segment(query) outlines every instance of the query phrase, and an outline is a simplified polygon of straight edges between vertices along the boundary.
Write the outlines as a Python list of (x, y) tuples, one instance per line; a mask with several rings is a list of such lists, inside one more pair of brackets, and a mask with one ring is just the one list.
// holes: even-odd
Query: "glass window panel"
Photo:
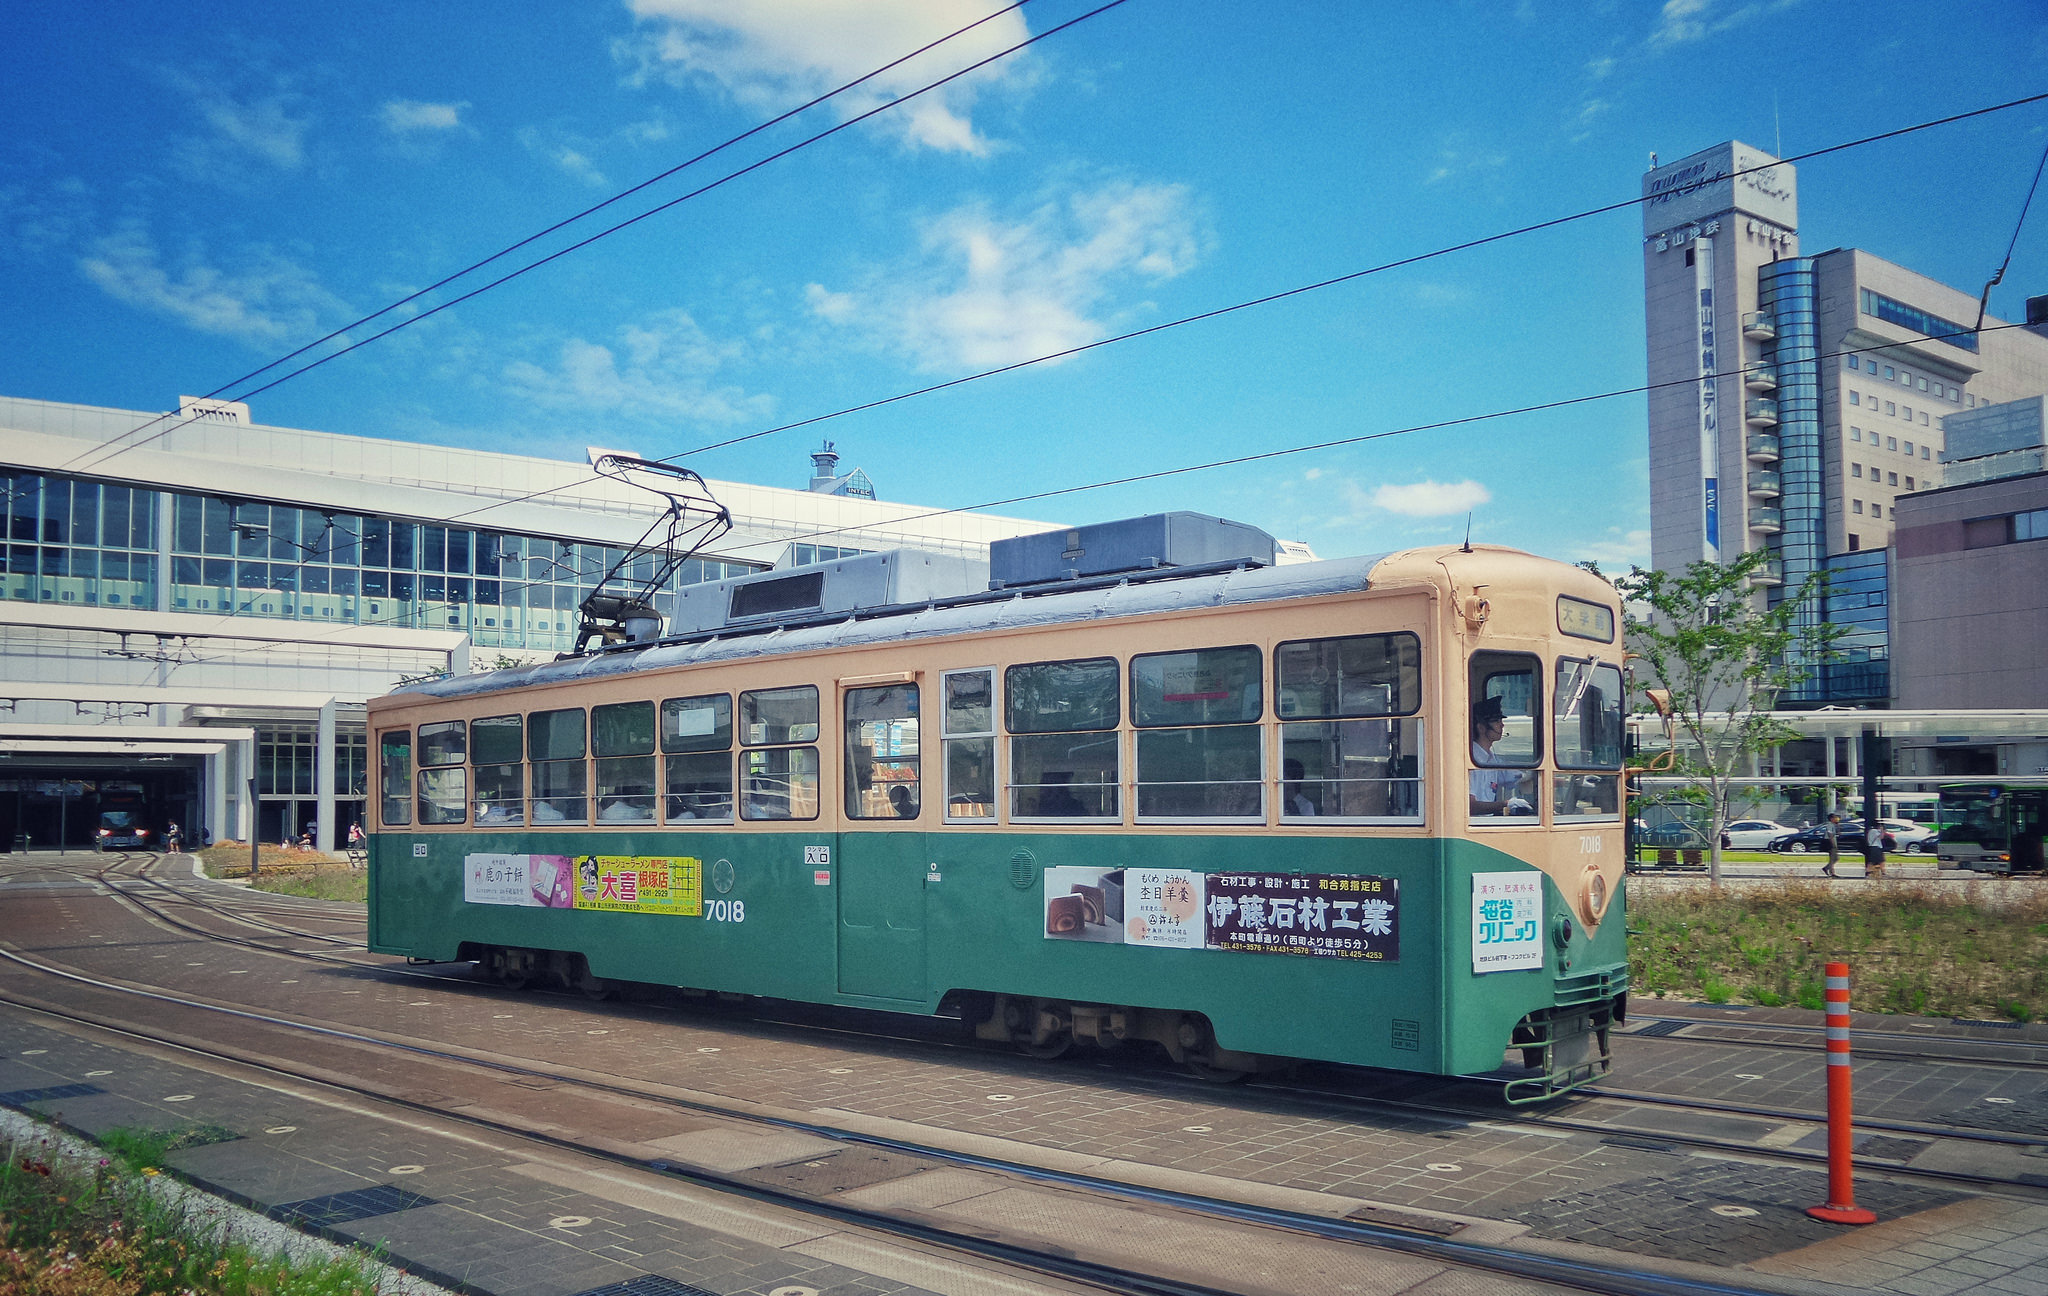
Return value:
[[(477, 824), (489, 826), (522, 826), (525, 819), (524, 764), (513, 762), (475, 765), (475, 811)], [(479, 732), (477, 744), (478, 754), (482, 754), (483, 743)], [(474, 723), (479, 730), (487, 722), (479, 721)]]
[(1470, 665), (1471, 711), (1471, 809), (1474, 816), (1534, 815), (1539, 798), (1534, 775), (1521, 773), (1541, 760), (1540, 683), (1538, 659), (1530, 655), (1499, 652), (1474, 653)]
[(353, 596), (357, 593), (359, 576), (357, 571), (347, 568), (337, 568), (332, 570), (331, 581), (333, 594)]
[(1138, 655), (1130, 663), (1133, 723), (1141, 727), (1210, 724), (1235, 724), (1258, 720), (1262, 713), (1262, 662), (1257, 647), (1243, 646)]
[[(204, 501), (201, 497), (180, 494), (176, 496), (173, 518), (173, 547), (176, 552), (196, 554), (202, 552)], [(21, 503), (17, 500), (17, 511)]]
[(819, 761), (816, 747), (791, 747), (744, 751), (742, 755), (743, 773), (743, 816), (750, 820), (814, 820), (819, 814)]
[(447, 531), (444, 527), (426, 526), (421, 529), (419, 545), (420, 568), (424, 571), (441, 572), (446, 571), (445, 562)]
[(920, 692), (916, 685), (907, 683), (848, 690), (845, 696), (846, 749), (846, 813), (854, 819), (911, 819), (920, 813)]
[(740, 710), (743, 742), (748, 745), (814, 742), (818, 736), (818, 691), (813, 685), (744, 692), (740, 694)]
[(726, 693), (664, 700), (662, 705), (661, 722), (661, 748), (670, 753), (724, 751), (731, 747), (732, 733), (731, 699)]
[(969, 738), (949, 738), (944, 741), (947, 819), (990, 820), (994, 817), (995, 797), (995, 737), (986, 736)]
[(1557, 662), (1554, 701), (1554, 756), (1558, 767), (1577, 769), (1620, 769), (1623, 733), (1622, 679), (1618, 667), (1591, 661), (1565, 658)]
[[(533, 825), (587, 822), (589, 814), (587, 794), (587, 765), (580, 759), (535, 761), (532, 766), (533, 791), (531, 817)], [(572, 712), (579, 722), (576, 731), (579, 748), (581, 744), (581, 711)]]
[(422, 769), (418, 775), (419, 784), (418, 803), (421, 824), (457, 824), (465, 821), (467, 804), (467, 769), (460, 767), (435, 769)]
[(993, 670), (974, 670), (950, 672), (944, 676), (944, 733), (948, 736), (972, 736), (992, 733), (994, 724), (993, 701)]
[(529, 755), (534, 761), (580, 759), (585, 753), (584, 713), (580, 707), (532, 713), (529, 718)]
[(95, 482), (79, 481), (72, 483), (72, 500), (69, 543), (78, 546), (93, 546), (98, 544), (100, 532), (100, 485)]
[(477, 719), (471, 723), (470, 737), (476, 763), (480, 765), (517, 762), (523, 758), (523, 718), (517, 714)]
[(125, 486), (110, 484), (102, 487), (100, 504), (101, 532), (99, 543), (112, 548), (127, 548), (130, 543), (130, 511), (131, 489)]
[(466, 574), (470, 572), (471, 539), (472, 533), (464, 529), (450, 528), (447, 534), (447, 570), (454, 574)]
[(385, 568), (390, 566), (390, 523), (378, 518), (364, 518), (362, 533), (362, 566)]
[(419, 761), (422, 766), (436, 766), (463, 763), (467, 757), (467, 727), (465, 722), (458, 720), (421, 725), (419, 731)]
[[(1261, 727), (1253, 724), (1194, 728), (1148, 729), (1136, 734), (1136, 810), (1141, 819), (1213, 818), (1245, 820), (1263, 818)], [(1249, 683), (1250, 695), (1256, 703), (1261, 691), (1256, 673)], [(1254, 664), (1259, 655), (1252, 649)]]
[(409, 602), (415, 598), (416, 584), (417, 578), (410, 573), (395, 572), (391, 573), (391, 594), (394, 599)]
[(1313, 819), (1422, 821), (1421, 753), (1422, 721), (1418, 719), (1292, 722), (1281, 725), (1282, 763), (1281, 820)]
[(1114, 819), (1118, 817), (1119, 737), (1114, 731), (1015, 736), (1011, 740), (1011, 814), (1017, 819)]
[(694, 820), (730, 822), (733, 816), (733, 765), (728, 750), (713, 752), (690, 752), (664, 756), (666, 816), (669, 821)]
[(394, 522), (390, 524), (391, 552), (391, 567), (395, 570), (412, 570), (415, 566), (415, 538), (417, 529), (412, 523)]
[(596, 766), (598, 808), (597, 819), (599, 823), (653, 823), (655, 814), (656, 792), (656, 762), (652, 754), (651, 721), (650, 717), (648, 750), (651, 754), (597, 759)]
[(42, 495), (42, 525), (40, 539), (46, 543), (63, 544), (68, 538), (71, 509), (70, 483), (61, 479), (51, 479), (46, 482)]
[(1277, 714), (1283, 719), (1334, 718), (1413, 714), (1421, 704), (1420, 638), (1410, 632), (1299, 641), (1281, 644), (1275, 651)]
[[(105, 552), (100, 555), (100, 574), (103, 579), (114, 581), (128, 581), (128, 554), (121, 552)], [(138, 566), (147, 564), (149, 560), (138, 554), (136, 559)]]
[(653, 702), (639, 701), (597, 706), (592, 711), (593, 746), (595, 755), (602, 757), (638, 756), (651, 754), (655, 747), (655, 711)]
[(1008, 727), (1013, 734), (1115, 729), (1119, 708), (1119, 673), (1115, 658), (1099, 658), (1012, 666), (1005, 673), (1005, 697)]
[(412, 823), (412, 771), (411, 766), (412, 736), (410, 730), (394, 730), (381, 733), (379, 737), (380, 754), (381, 819), (386, 826), (404, 826)]

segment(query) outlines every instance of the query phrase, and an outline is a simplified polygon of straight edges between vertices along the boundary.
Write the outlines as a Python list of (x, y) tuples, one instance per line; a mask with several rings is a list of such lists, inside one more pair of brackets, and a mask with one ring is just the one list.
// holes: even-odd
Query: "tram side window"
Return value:
[(1561, 658), (1557, 663), (1553, 709), (1554, 758), (1559, 771), (1553, 785), (1553, 814), (1559, 818), (1588, 819), (1616, 819), (1619, 815), (1619, 778), (1623, 740), (1623, 700), (1620, 668), (1588, 659)]
[(655, 816), (656, 789), (655, 748), (655, 709), (652, 701), (636, 701), (593, 707), (591, 715), (593, 748), (596, 770), (597, 821), (601, 823), (653, 823)]
[(408, 826), (412, 823), (412, 734), (408, 728), (379, 733), (380, 762), (381, 820), (385, 827)]
[(846, 814), (853, 819), (914, 819), (920, 814), (919, 756), (920, 696), (917, 684), (904, 683), (847, 690), (845, 697)]
[(742, 752), (742, 816), (749, 820), (810, 820), (819, 816), (818, 691), (813, 685), (741, 692), (739, 705)]
[(694, 820), (728, 822), (733, 819), (732, 707), (730, 695), (720, 694), (670, 699), (662, 703), (661, 734), (665, 783), (665, 815), (669, 822)]
[(1537, 767), (1542, 757), (1540, 662), (1534, 655), (1502, 652), (1476, 652), (1470, 661), (1471, 736), (1470, 813), (1476, 818), (1534, 815), (1541, 800)]
[(950, 672), (942, 676), (943, 708), (943, 753), (945, 772), (945, 818), (950, 822), (992, 822), (995, 814), (995, 741), (994, 674), (992, 668)]
[(1264, 819), (1262, 753), (1263, 670), (1259, 648), (1243, 646), (1145, 654), (1133, 657), (1130, 664), (1131, 714), (1136, 728), (1136, 811), (1140, 820), (1218, 819), (1251, 821)]
[(417, 774), (417, 800), (419, 823), (432, 825), (458, 824), (465, 821), (467, 809), (467, 770), (463, 766), (467, 753), (467, 725), (460, 720), (420, 725), (418, 736), (418, 752), (421, 768)]
[(532, 767), (532, 822), (536, 825), (560, 823), (588, 823), (585, 713), (580, 707), (531, 713), (528, 719), (528, 752)]
[(1015, 819), (1112, 820), (1119, 816), (1119, 668), (1114, 657), (1028, 664), (1006, 668), (1004, 689), (1007, 727), (1010, 734), (1011, 814)]
[(475, 822), (481, 826), (514, 827), (525, 823), (524, 763), (524, 720), (519, 714), (477, 719), (470, 724), (474, 780)]
[(1275, 648), (1275, 697), (1281, 732), (1281, 819), (1285, 822), (1318, 819), (1364, 822), (1422, 823), (1423, 720), (1419, 716), (1422, 687), (1419, 637), (1411, 632), (1288, 641)]

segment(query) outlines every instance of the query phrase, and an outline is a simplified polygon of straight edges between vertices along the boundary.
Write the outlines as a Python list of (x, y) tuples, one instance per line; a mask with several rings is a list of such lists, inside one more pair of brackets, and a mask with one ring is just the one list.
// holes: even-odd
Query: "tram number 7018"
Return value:
[(709, 901), (705, 906), (705, 917), (707, 921), (741, 923), (745, 919), (744, 900), (722, 900)]

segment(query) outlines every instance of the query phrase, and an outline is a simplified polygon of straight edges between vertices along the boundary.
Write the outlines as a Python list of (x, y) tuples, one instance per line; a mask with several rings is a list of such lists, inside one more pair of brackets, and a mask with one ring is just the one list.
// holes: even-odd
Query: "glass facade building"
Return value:
[[(651, 580), (660, 560), (654, 553), (573, 540), (134, 487), (54, 474), (14, 474), (4, 507), (7, 548), (2, 598), (37, 602), (466, 632), (477, 646), (557, 651), (573, 648), (581, 601), (616, 566), (608, 592), (638, 592)], [(691, 558), (670, 575), (654, 601), (665, 616), (673, 612), (674, 589), (763, 569), (760, 564)]]
[[(1783, 530), (1768, 542), (1783, 572), (1783, 582), (1768, 591), (1773, 605), (1795, 594), (1826, 562), (1826, 501), (1816, 314), (1816, 273), (1811, 258), (1788, 258), (1762, 267), (1758, 273), (1758, 307), (1775, 325), (1775, 338), (1766, 348), (1766, 360), (1776, 371), (1777, 432), (1781, 451), (1779, 466)], [(1825, 677), (1818, 671), (1788, 701), (1819, 702)], [(1823, 610), (1811, 605), (1799, 612), (1800, 625), (1819, 624)]]

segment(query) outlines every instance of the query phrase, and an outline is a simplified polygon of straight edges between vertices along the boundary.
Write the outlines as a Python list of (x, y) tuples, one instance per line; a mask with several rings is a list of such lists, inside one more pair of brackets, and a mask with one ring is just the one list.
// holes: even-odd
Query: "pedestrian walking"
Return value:
[(1839, 861), (1840, 816), (1836, 813), (1829, 813), (1824, 831), (1827, 848), (1827, 860), (1822, 871), (1824, 876), (1831, 879), (1836, 877), (1836, 867)]
[(184, 845), (183, 840), (183, 831), (180, 825), (174, 820), (169, 823), (166, 833), (166, 845), (169, 854), (182, 854)]

